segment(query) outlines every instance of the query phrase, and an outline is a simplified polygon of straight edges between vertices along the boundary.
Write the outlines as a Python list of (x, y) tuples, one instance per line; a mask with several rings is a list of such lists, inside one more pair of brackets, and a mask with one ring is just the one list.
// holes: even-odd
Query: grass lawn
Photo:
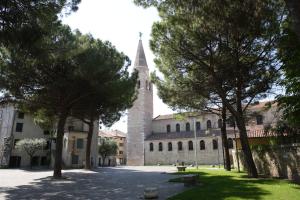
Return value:
[[(237, 173), (236, 171), (228, 172), (222, 169), (214, 168), (209, 169), (207, 168), (201, 168), (197, 170), (193, 169), (188, 170), (185, 172), (180, 172), (180, 174), (199, 174), (199, 186), (193, 187), (189, 189), (184, 192), (170, 198), (169, 200), (238, 200), (243, 199), (264, 200), (300, 200), (300, 185), (295, 184), (285, 180), (260, 178), (258, 179), (247, 178), (246, 173)], [(179, 178), (175, 179), (171, 179), (170, 182), (179, 182), (182, 180)]]

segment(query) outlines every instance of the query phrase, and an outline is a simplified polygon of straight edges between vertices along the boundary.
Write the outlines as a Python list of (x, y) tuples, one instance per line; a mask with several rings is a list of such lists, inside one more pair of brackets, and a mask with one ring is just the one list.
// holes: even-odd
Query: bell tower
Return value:
[[(153, 110), (153, 90), (152, 85), (150, 81), (149, 74), (149, 70), (147, 64), (142, 42), (141, 38), (140, 39), (138, 45), (136, 56), (134, 64), (134, 68), (138, 71), (138, 82), (136, 88), (138, 92), (138, 96), (133, 105), (128, 111), (127, 150), (127, 165), (139, 166), (144, 165), (144, 141), (147, 136), (151, 133), (152, 126)], [(141, 37), (141, 32), (139, 36)]]

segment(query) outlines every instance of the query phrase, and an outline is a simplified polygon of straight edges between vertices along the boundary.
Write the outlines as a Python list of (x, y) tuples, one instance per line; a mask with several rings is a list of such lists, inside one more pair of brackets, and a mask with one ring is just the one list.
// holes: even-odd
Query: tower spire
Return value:
[(140, 31), (140, 37), (137, 50), (134, 66), (135, 67), (144, 67), (148, 68), (146, 59), (143, 47), (142, 41), (141, 38), (142, 34)]

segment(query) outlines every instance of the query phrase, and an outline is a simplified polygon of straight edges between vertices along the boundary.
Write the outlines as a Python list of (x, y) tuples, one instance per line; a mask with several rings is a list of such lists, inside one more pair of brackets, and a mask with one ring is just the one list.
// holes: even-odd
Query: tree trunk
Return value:
[(105, 161), (106, 155), (105, 157), (101, 157), (103, 158), (102, 161), (102, 167), (104, 167), (105, 163)]
[(61, 114), (59, 117), (57, 128), (56, 146), (55, 155), (54, 170), (53, 177), (56, 178), (61, 178), (62, 176), (61, 172), (62, 166), (62, 152), (63, 144), (64, 128), (67, 116), (66, 114)]
[(240, 135), (240, 139), (242, 148), (245, 158), (247, 166), (248, 174), (250, 177), (257, 178), (258, 176), (257, 170), (253, 159), (250, 147), (248, 140), (246, 128), (244, 119), (243, 115), (242, 104), (241, 106), (241, 101), (237, 101), (237, 116), (235, 116), (236, 123), (239, 130)]
[(289, 11), (290, 15), (292, 19), (292, 27), (294, 31), (297, 34), (299, 42), (300, 40), (300, 1), (298, 0), (285, 0), (285, 2)]
[(225, 162), (225, 168), (227, 171), (231, 171), (231, 166), (229, 152), (227, 136), (226, 125), (226, 108), (224, 104), (222, 106), (222, 125), (221, 130), (223, 146), (224, 150)]
[(86, 152), (86, 162), (85, 169), (89, 169), (90, 171), (91, 167), (91, 146), (93, 133), (94, 125), (93, 118), (91, 118), (91, 120), (89, 124), (89, 128), (87, 137)]

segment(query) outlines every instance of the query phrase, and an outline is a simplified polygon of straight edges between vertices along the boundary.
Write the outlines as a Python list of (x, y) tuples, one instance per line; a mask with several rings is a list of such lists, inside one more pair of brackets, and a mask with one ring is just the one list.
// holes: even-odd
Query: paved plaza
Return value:
[(175, 167), (155, 166), (129, 167), (125, 166), (123, 167), (99, 168), (93, 171), (79, 170), (64, 170), (63, 175), (69, 178), (60, 180), (54, 180), (49, 177), (53, 174), (51, 170), (35, 171), (29, 171), (18, 169), (0, 169), (0, 199), (9, 199), (14, 200), (29, 199), (33, 200), (64, 199), (87, 199), (110, 200), (128, 200), (143, 199), (143, 192), (145, 187), (158, 187), (159, 191), (159, 199), (165, 199), (185, 189), (182, 183), (169, 183), (168, 180), (177, 176), (175, 175), (167, 174), (175, 171)]

